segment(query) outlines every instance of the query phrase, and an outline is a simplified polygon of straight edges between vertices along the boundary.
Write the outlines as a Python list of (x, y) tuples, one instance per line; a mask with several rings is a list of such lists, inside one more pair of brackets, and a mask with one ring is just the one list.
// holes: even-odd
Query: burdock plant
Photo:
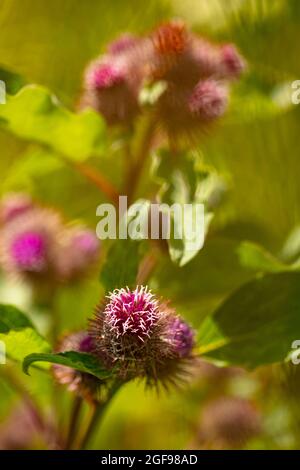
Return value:
[[(177, 386), (186, 382), (197, 361), (193, 353), (194, 341), (194, 333), (190, 326), (166, 304), (158, 301), (152, 292), (146, 286), (137, 286), (133, 291), (128, 288), (118, 289), (109, 294), (105, 300), (96, 308), (96, 313), (89, 323), (89, 327), (87, 332), (82, 331), (69, 334), (62, 338), (56, 350), (62, 353), (70, 351), (81, 353), (88, 353), (93, 359), (95, 364), (104, 365), (106, 370), (109, 374), (107, 379), (101, 379), (90, 373), (74, 369), (62, 364), (55, 364), (52, 369), (56, 381), (78, 397), (87, 401), (93, 406), (94, 412), (85, 432), (80, 440), (80, 446), (85, 447), (96, 425), (98, 425), (105, 409), (119, 388), (128, 381), (135, 379), (144, 380), (147, 387), (155, 387), (158, 391), (161, 386), (167, 390), (171, 386)], [(79, 409), (81, 403), (77, 398), (72, 423), (66, 445), (73, 446), (74, 428), (78, 423)]]
[[(33, 362), (50, 362), (52, 375), (58, 390), (64, 389), (73, 395), (74, 401), (67, 432), (63, 432), (41, 415), (30, 398), (27, 402), (50, 446), (65, 448), (85, 448), (111, 400), (122, 386), (133, 379), (143, 382), (147, 388), (166, 393), (172, 388), (184, 385), (197, 365), (196, 335), (193, 329), (172, 305), (173, 301), (164, 301), (152, 286), (152, 276), (166, 255), (166, 246), (179, 265), (183, 265), (196, 255), (200, 248), (191, 254), (186, 253), (186, 240), (143, 244), (127, 242), (124, 250), (121, 239), (101, 246), (93, 231), (80, 222), (68, 223), (57, 209), (44, 206), (25, 194), (11, 194), (4, 199), (0, 208), (0, 262), (4, 273), (38, 291), (48, 287), (49, 310), (53, 309), (56, 293), (76, 283), (76, 294), (80, 301), (82, 281), (100, 265), (103, 294), (94, 312), (85, 312), (88, 319), (85, 325), (60, 335), (59, 316), (52, 314), (51, 348), (34, 330), (31, 323), (19, 313), (13, 313), (18, 320), (16, 330), (23, 329), (35, 339), (38, 352), (26, 355), (23, 366), (26, 373)], [(66, 163), (100, 190), (109, 201), (116, 204), (121, 190), (133, 202), (142, 181), (148, 177), (143, 171), (152, 152), (161, 162), (153, 161), (154, 177), (149, 181), (151, 200), (185, 203), (191, 203), (192, 211), (198, 202), (207, 203), (210, 221), (215, 206), (212, 202), (219, 189), (216, 176), (194, 153), (198, 140), (211, 132), (224, 115), (230, 102), (230, 87), (246, 68), (244, 60), (233, 44), (215, 44), (191, 32), (182, 21), (176, 20), (161, 24), (145, 36), (123, 35), (107, 45), (104, 51), (87, 65), (83, 73), (81, 96), (78, 102), (78, 114), (63, 111), (52, 98), (37, 106), (42, 120), (49, 106), (58, 115), (61, 128), (53, 130), (53, 121), (44, 135), (47, 146), (54, 137), (70, 130), (66, 124), (71, 115), (76, 129), (88, 125), (88, 144), (82, 142), (78, 132), (79, 149), (77, 158), (69, 158), (76, 145), (76, 137), (70, 146), (58, 145), (55, 149)], [(117, 189), (100, 171), (86, 162), (86, 154), (97, 148), (99, 136), (94, 130), (100, 124), (114, 140), (111, 146), (112, 151), (125, 153), (123, 189)], [(71, 324), (77, 305), (67, 307)], [(90, 415), (85, 414), (84, 402), (90, 406)]]

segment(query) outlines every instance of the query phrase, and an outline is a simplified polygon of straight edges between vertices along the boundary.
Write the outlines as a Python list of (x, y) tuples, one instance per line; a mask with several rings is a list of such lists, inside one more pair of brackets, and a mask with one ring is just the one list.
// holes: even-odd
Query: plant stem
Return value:
[(119, 194), (111, 182), (106, 179), (102, 174), (102, 173), (86, 164), (74, 162), (73, 167), (78, 170), (78, 172), (85, 176), (87, 179), (93, 183), (116, 205), (118, 202)]
[(77, 428), (78, 421), (80, 414), (83, 402), (81, 397), (75, 397), (73, 404), (73, 406), (71, 412), (71, 416), (65, 445), (65, 449), (70, 449), (74, 439)]
[(99, 424), (109, 402), (105, 402), (105, 403), (101, 405), (99, 404), (94, 407), (93, 413), (87, 429), (80, 444), (80, 449), (85, 449), (94, 431), (98, 425)]
[(152, 142), (153, 133), (155, 126), (155, 122), (152, 117), (150, 117), (146, 127), (145, 126), (143, 137), (142, 135), (140, 146), (138, 150), (137, 155), (135, 161), (131, 165), (130, 171), (127, 178), (125, 189), (125, 193), (128, 197), (128, 203), (131, 204), (133, 199), (142, 173), (148, 157)]
[(86, 163), (79, 162), (73, 161), (61, 154), (59, 156), (60, 160), (62, 160), (68, 165), (82, 175), (89, 181), (93, 183), (102, 193), (106, 195), (108, 199), (112, 201), (115, 205), (118, 203), (119, 194), (117, 190), (112, 183), (108, 180), (104, 176), (99, 170), (93, 167)]
[(96, 428), (100, 424), (103, 417), (108, 406), (115, 395), (123, 383), (124, 382), (117, 381), (111, 388), (109, 392), (108, 396), (104, 403), (100, 403), (94, 406), (93, 413), (91, 419), (83, 436), (82, 437), (78, 446), (79, 449), (86, 449), (90, 439)]

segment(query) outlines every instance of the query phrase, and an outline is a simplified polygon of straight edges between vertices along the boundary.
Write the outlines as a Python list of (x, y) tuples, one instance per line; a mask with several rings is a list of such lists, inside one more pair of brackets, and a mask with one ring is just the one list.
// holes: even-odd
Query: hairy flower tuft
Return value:
[(221, 47), (221, 63), (224, 69), (224, 77), (238, 78), (245, 69), (245, 62), (238, 52), (236, 48), (233, 44), (227, 44)]
[(121, 69), (119, 69), (113, 64), (95, 64), (88, 70), (86, 78), (86, 82), (88, 86), (92, 89), (99, 90), (103, 89), (110, 88), (120, 83), (124, 80), (124, 75)]
[(34, 231), (30, 231), (21, 234), (15, 238), (11, 246), (11, 255), (13, 259), (15, 264), (20, 269), (27, 271), (40, 271), (44, 269), (46, 262), (46, 241), (42, 234)]
[(188, 100), (188, 105), (191, 113), (205, 120), (210, 120), (215, 119), (223, 114), (226, 108), (227, 104), (227, 92), (226, 88), (214, 80), (204, 80), (206, 81), (201, 81), (197, 84)]
[(105, 308), (104, 313), (111, 330), (115, 332), (117, 338), (126, 334), (135, 335), (139, 340), (144, 341), (145, 337), (149, 337), (152, 328), (158, 318), (158, 305), (152, 294), (146, 288), (142, 287), (131, 291), (128, 289), (120, 289), (115, 291), (108, 296), (109, 300)]
[(194, 333), (191, 329), (187, 323), (177, 316), (178, 317), (172, 317), (169, 325), (170, 339), (175, 355), (181, 358), (187, 357), (191, 353), (194, 343)]
[(175, 20), (163, 24), (158, 27), (153, 35), (153, 39), (155, 50), (160, 54), (180, 54), (186, 49), (188, 41), (188, 35), (186, 27), (183, 21), (179, 20)]
[(84, 88), (80, 103), (81, 108), (88, 106), (92, 107), (103, 115), (108, 123), (113, 125), (128, 123), (140, 112), (139, 95), (143, 81), (145, 77), (144, 57), (145, 39), (130, 37), (127, 35), (116, 40), (108, 46), (107, 54), (100, 56), (89, 65), (85, 73), (84, 80)]

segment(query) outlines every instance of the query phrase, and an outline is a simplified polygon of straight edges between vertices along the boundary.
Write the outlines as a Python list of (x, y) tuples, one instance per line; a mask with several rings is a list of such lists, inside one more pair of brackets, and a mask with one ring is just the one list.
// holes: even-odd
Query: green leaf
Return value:
[(89, 354), (73, 351), (65, 351), (67, 352), (55, 353), (35, 353), (31, 354), (26, 357), (23, 362), (23, 370), (27, 375), (31, 365), (34, 363), (43, 362), (58, 364), (72, 368), (85, 373), (91, 374), (100, 379), (109, 379), (112, 375), (112, 371), (107, 371), (96, 357)]
[(237, 249), (237, 253), (239, 257), (240, 262), (243, 267), (252, 269), (257, 271), (268, 272), (279, 272), (288, 270), (290, 268), (288, 266), (282, 263), (275, 257), (270, 253), (262, 247), (252, 242), (246, 242), (241, 243)]
[(32, 191), (32, 187), (37, 188), (35, 187), (42, 184), (45, 189), (45, 184), (43, 185), (45, 179), (51, 180), (51, 185), (53, 188), (53, 174), (66, 166), (64, 164), (53, 152), (49, 152), (49, 150), (39, 147), (30, 147), (28, 151), (18, 157), (10, 167), (6, 175), (3, 175), (2, 188), (1, 187), (3, 193), (13, 191), (17, 189), (26, 192)]
[(26, 84), (26, 82), (24, 78), (18, 74), (15, 73), (6, 69), (7, 68), (0, 67), (0, 80), (2, 80), (5, 84), (7, 94), (8, 93), (14, 94), (15, 93)]
[(155, 155), (153, 171), (155, 178), (161, 187), (159, 194), (160, 203), (167, 203), (170, 209), (173, 204), (177, 204), (184, 216), (180, 216), (178, 211), (177, 218), (174, 211), (170, 211), (170, 238), (168, 242), (171, 260), (176, 264), (183, 266), (193, 259), (203, 246), (203, 235), (202, 230), (195, 227), (196, 215), (202, 218), (199, 204), (204, 204), (204, 239), (206, 235), (214, 215), (213, 209), (217, 204), (224, 187), (223, 183), (212, 169), (204, 167), (199, 161), (197, 155), (191, 152), (178, 154), (176, 156), (176, 162), (168, 150), (162, 149)]
[(139, 101), (142, 106), (147, 106), (145, 105), (151, 106), (155, 105), (158, 100), (167, 88), (167, 83), (163, 81), (156, 81), (158, 82), (145, 84), (141, 91), (140, 92), (139, 97)]
[(65, 108), (47, 89), (36, 85), (32, 85), (22, 88), (16, 95), (7, 97), (7, 104), (0, 106), (0, 125), (17, 136), (24, 139), (37, 142), (48, 147), (57, 152), (62, 154), (68, 158), (81, 161), (86, 159), (91, 155), (103, 153), (105, 141), (105, 126), (104, 121), (97, 113), (92, 110), (87, 110), (78, 114), (73, 113)]
[(233, 293), (213, 314), (204, 321), (199, 331), (199, 353), (227, 364), (234, 364), (252, 368), (261, 365), (285, 361), (289, 356), (293, 340), (300, 339), (300, 272), (285, 272), (281, 273), (268, 274), (246, 284)]
[(23, 361), (24, 357), (33, 352), (46, 352), (50, 351), (50, 347), (46, 340), (37, 332), (31, 322), (23, 313), (13, 306), (7, 305), (0, 305), (0, 340), (4, 342), (7, 356), (8, 357), (13, 360), (19, 361)]

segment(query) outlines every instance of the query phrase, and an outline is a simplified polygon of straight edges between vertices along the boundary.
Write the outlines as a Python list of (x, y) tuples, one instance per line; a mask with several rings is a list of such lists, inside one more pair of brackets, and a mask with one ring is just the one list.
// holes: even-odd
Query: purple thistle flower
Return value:
[(29, 232), (25, 232), (16, 238), (13, 242), (11, 246), (11, 255), (15, 264), (20, 270), (38, 272), (44, 269), (46, 262), (46, 244), (44, 239), (41, 233)]
[(170, 335), (170, 340), (172, 344), (173, 349), (176, 355), (181, 358), (187, 357), (191, 353), (194, 343), (194, 333), (188, 324), (179, 317), (175, 317), (171, 319), (169, 327)]
[(221, 64), (224, 70), (224, 76), (230, 78), (238, 78), (244, 70), (246, 66), (245, 62), (238, 52), (236, 48), (233, 44), (225, 44), (221, 49)]
[(227, 104), (227, 92), (226, 88), (214, 80), (205, 80), (198, 83), (194, 89), (189, 99), (188, 104), (191, 113), (198, 116), (204, 120), (210, 120), (215, 119), (221, 116), (225, 111)]
[(62, 231), (62, 223), (60, 217), (54, 212), (50, 210), (37, 208), (34, 208), (19, 215), (4, 226), (1, 232), (0, 255), (0, 262), (4, 270), (9, 274), (15, 275), (34, 282), (47, 278), (48, 280), (57, 278), (56, 267), (56, 260), (60, 258), (59, 249), (59, 238)]
[(90, 323), (90, 334), (93, 340), (95, 352), (108, 368), (116, 367), (119, 372), (119, 376), (125, 381), (135, 377), (141, 377), (146, 379), (147, 384), (157, 386), (159, 382), (166, 386), (171, 383), (175, 383), (183, 379), (187, 373), (187, 367), (192, 358), (193, 335), (188, 325), (178, 318), (172, 309), (165, 304), (159, 302), (148, 288), (143, 286), (139, 286), (132, 290), (126, 288), (118, 289), (108, 295), (107, 300), (97, 308), (95, 317)]
[(121, 69), (119, 69), (112, 63), (105, 63), (101, 64), (96, 64), (91, 67), (88, 71), (86, 77), (86, 82), (88, 87), (95, 90), (100, 90), (110, 88), (119, 84), (124, 81), (124, 74)]
[(82, 253), (89, 257), (93, 257), (97, 254), (99, 246), (99, 242), (95, 234), (91, 230), (85, 229), (78, 229), (74, 234), (72, 241), (72, 246), (73, 244), (74, 249), (78, 249)]
[(91, 337), (86, 333), (86, 334), (81, 337), (79, 342), (78, 349), (80, 352), (91, 353), (93, 352), (93, 342)]
[[(55, 364), (52, 368), (54, 377), (59, 384), (66, 386), (68, 390), (85, 399), (90, 402), (95, 402), (98, 398), (98, 389), (101, 383), (101, 381), (91, 374), (81, 372), (66, 366)], [(75, 351), (87, 353), (93, 353), (93, 348), (90, 336), (84, 331), (80, 331), (65, 336), (60, 342), (56, 350), (59, 352), (71, 351)]]
[(139, 90), (139, 85), (135, 78), (135, 71), (130, 68), (129, 63), (125, 59), (119, 60), (119, 57), (112, 56), (111, 58), (106, 58), (104, 64), (98, 61), (91, 64), (85, 76), (84, 92), (81, 99), (80, 108), (91, 107), (102, 114), (108, 123), (113, 125), (118, 124), (125, 123), (135, 117), (139, 110), (138, 96)]
[(132, 42), (121, 37), (119, 41), (115, 41), (109, 48), (109, 53), (96, 59), (88, 67), (84, 77), (84, 90), (79, 107), (83, 108), (89, 106), (101, 113), (109, 124), (126, 124), (134, 118), (140, 112), (139, 98), (139, 94), (145, 75), (146, 40), (135, 38)]

